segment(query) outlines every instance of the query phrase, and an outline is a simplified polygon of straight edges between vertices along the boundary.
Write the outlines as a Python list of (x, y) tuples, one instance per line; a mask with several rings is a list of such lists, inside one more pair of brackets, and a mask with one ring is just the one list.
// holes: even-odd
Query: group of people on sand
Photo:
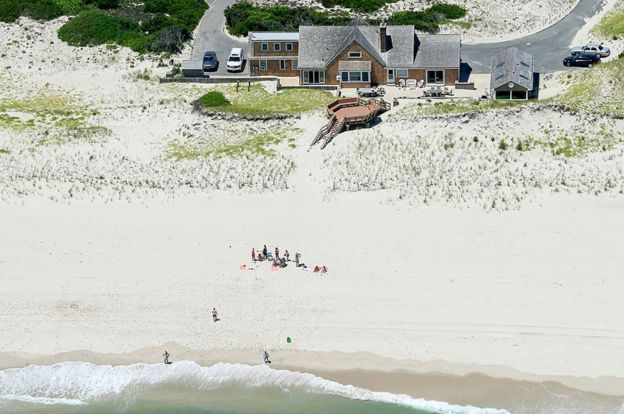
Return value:
[[(255, 248), (251, 248), (251, 258), (254, 263), (258, 261), (273, 261), (272, 266), (273, 270), (286, 267), (290, 261), (290, 253), (286, 249), (281, 257), (279, 247), (275, 247), (274, 254), (268, 251), (267, 245), (264, 245), (261, 251), (256, 252)], [(294, 257), (294, 261), (297, 268), (301, 268), (304, 270), (309, 270), (308, 266), (301, 262), (302, 254), (297, 252)], [(326, 265), (319, 266), (315, 266), (313, 271), (317, 273), (327, 273), (328, 269)]]

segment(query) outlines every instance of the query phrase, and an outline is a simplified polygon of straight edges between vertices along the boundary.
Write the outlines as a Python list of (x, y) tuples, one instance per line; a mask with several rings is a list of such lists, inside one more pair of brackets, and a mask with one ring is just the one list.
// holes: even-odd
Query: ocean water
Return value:
[(68, 362), (47, 366), (36, 366), (0, 371), (0, 413), (83, 414), (125, 413), (134, 414), (152, 413), (191, 414), (314, 414), (318, 413), (371, 414), (508, 414), (507, 410), (456, 406), (445, 403), (414, 398), (404, 395), (371, 391), (331, 381), (306, 373), (272, 369), (268, 366), (221, 363), (206, 368), (190, 361), (180, 361), (170, 365), (156, 364), (136, 364), (125, 366), (96, 365), (83, 362)]

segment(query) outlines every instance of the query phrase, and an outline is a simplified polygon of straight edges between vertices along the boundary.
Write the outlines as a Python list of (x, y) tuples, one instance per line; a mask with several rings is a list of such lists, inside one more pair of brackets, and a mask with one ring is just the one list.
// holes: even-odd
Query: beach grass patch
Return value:
[[(176, 159), (189, 159), (213, 156), (217, 158), (225, 157), (258, 156), (273, 157), (277, 155), (274, 147), (284, 142), (288, 142), (291, 149), (295, 134), (299, 134), (303, 131), (293, 128), (277, 128), (270, 131), (252, 133), (241, 140), (230, 142), (223, 142), (211, 144), (207, 143), (189, 142), (183, 143), (176, 141), (169, 144), (166, 153), (168, 156)], [(239, 131), (235, 136), (239, 137), (245, 133)]]
[(0, 129), (7, 129), (19, 132), (36, 131), (40, 132), (37, 144), (41, 145), (50, 144), (62, 144), (69, 141), (82, 140), (94, 141), (111, 133), (106, 128), (90, 125), (89, 118), (99, 113), (85, 105), (78, 104), (72, 97), (42, 88), (36, 95), (23, 97), (16, 99), (0, 99)]
[(235, 86), (222, 87), (203, 96), (197, 101), (198, 105), (209, 111), (232, 113), (245, 116), (266, 116), (282, 114), (287, 115), (296, 115), (313, 110), (319, 109), (331, 102), (334, 98), (330, 93), (322, 90), (299, 88), (287, 89), (274, 93), (269, 93), (259, 84), (253, 84), (249, 89), (240, 86), (238, 92)]
[(624, 118), (624, 83), (624, 60), (620, 59), (599, 64), (589, 69), (575, 72), (569, 80), (570, 85), (565, 93), (556, 100), (572, 109), (602, 114), (618, 118)]
[(381, 8), (387, 4), (395, 2), (399, 0), (322, 0), (322, 5), (327, 8), (338, 6), (351, 9), (353, 11), (366, 13), (373, 12)]
[(593, 32), (596, 34), (612, 39), (616, 39), (624, 35), (624, 3), (620, 3), (620, 7), (614, 10), (609, 13), (594, 27)]

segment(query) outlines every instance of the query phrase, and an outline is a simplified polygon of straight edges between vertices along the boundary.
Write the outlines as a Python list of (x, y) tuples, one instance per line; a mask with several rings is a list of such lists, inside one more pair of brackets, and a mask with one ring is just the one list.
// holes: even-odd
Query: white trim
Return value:
[(279, 42), (274, 42), (273, 45), (273, 51), (281, 51), (281, 43)]
[(279, 70), (282, 71), (286, 70), (286, 60), (284, 59), (280, 59), (279, 62)]
[[(267, 61), (266, 59), (262, 59), (260, 60), (259, 61), (258, 70), (267, 70), (268, 66)], [(263, 66), (263, 62), (264, 64), (264, 69)]]
[(357, 59), (362, 58), (362, 52), (360, 51), (349, 51), (348, 54), (348, 58), (351, 59)]
[(292, 42), (287, 42), (285, 45), (285, 51), (290, 52), (294, 50), (294, 47)]
[[(260, 45), (260, 50), (263, 52), (268, 52), (269, 50), (269, 44), (266, 42), (262, 42)], [(266, 45), (266, 50), (265, 48)]]

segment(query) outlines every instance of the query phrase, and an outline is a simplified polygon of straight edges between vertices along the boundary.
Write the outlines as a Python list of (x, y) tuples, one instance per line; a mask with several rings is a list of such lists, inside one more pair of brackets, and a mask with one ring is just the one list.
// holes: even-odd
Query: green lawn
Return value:
[[(238, 93), (235, 86), (219, 87), (198, 99), (197, 104), (210, 111), (233, 113), (248, 116), (263, 116), (279, 114), (296, 115), (313, 110), (321, 109), (335, 99), (329, 92), (313, 89), (288, 89), (273, 93), (269, 93), (260, 84), (253, 84), (248, 92), (247, 86), (241, 86)], [(221, 93), (225, 99), (221, 105), (215, 104), (215, 91)]]

